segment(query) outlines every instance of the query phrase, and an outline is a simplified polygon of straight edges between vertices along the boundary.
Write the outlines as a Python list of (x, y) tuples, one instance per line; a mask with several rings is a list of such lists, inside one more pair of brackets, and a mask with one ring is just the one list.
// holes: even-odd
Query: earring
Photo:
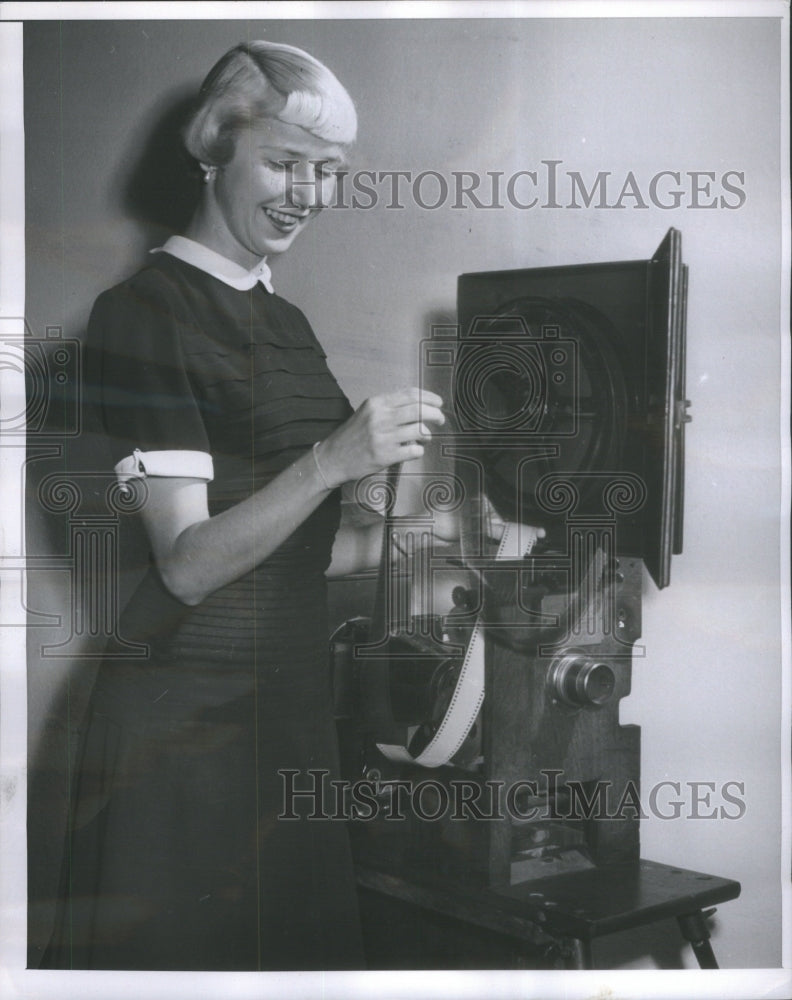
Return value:
[(208, 183), (215, 178), (217, 171), (217, 166), (211, 166), (204, 169), (203, 179), (204, 183)]

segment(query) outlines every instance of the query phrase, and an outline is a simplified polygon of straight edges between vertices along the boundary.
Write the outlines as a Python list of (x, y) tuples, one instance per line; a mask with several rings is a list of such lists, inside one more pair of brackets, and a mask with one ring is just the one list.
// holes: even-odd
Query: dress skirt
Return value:
[[(331, 712), (325, 621), (306, 621), (301, 609), (322, 607), (315, 594), (302, 594), (290, 605), (288, 580), (280, 579), (277, 616), (263, 604), (254, 573), (189, 614), (165, 592), (152, 572), (134, 602), (135, 615), (151, 620), (181, 614), (184, 619), (169, 641), (143, 661), (107, 661), (100, 670), (85, 723), (57, 931), (45, 963), (48, 967), (91, 969), (253, 970), (358, 969), (363, 967), (354, 881), (346, 825), (337, 813), (330, 780), (339, 777), (335, 727)], [(250, 624), (242, 650), (239, 627), (219, 629), (216, 618), (242, 616), (247, 605)], [(313, 586), (320, 591), (325, 580), (316, 578)]]

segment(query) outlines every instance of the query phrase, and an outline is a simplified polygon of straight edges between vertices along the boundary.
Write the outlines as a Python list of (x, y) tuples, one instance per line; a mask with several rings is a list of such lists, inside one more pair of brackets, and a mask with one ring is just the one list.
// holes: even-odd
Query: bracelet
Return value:
[(312, 447), (313, 456), (317, 471), (325, 487), (328, 491), (332, 491), (333, 487), (328, 482), (319, 462), (317, 450), (321, 442), (317, 440)]

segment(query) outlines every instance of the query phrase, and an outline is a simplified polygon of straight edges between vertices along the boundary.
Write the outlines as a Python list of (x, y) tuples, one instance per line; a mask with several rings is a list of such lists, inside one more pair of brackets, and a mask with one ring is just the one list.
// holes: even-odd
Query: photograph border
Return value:
[[(781, 67), (782, 147), (781, 350), (782, 407), (778, 417), (783, 451), (779, 457), (782, 500), (779, 516), (782, 545), (780, 580), (783, 642), (781, 751), (782, 869), (779, 873), (783, 921), (781, 965), (776, 969), (700, 971), (470, 972), (263, 973), (251, 973), (55, 972), (26, 969), (27, 847), (26, 843), (27, 763), (23, 491), (24, 437), (17, 432), (19, 415), (26, 412), (24, 374), (6, 363), (0, 366), (0, 428), (16, 428), (0, 442), (0, 501), (3, 547), (0, 562), (0, 642), (4, 656), (0, 680), (0, 993), (6, 997), (67, 998), (168, 998), (289, 996), (360, 997), (472, 997), (555, 996), (573, 999), (598, 996), (749, 998), (755, 996), (786, 997), (792, 987), (792, 898), (789, 882), (792, 836), (790, 832), (790, 730), (792, 721), (790, 667), (790, 464), (789, 460), (790, 372), (789, 324), (790, 318), (789, 54), (782, 33)], [(25, 21), (117, 19), (125, 20), (300, 19), (551, 17), (720, 17), (778, 17), (789, 35), (789, 5), (781, 0), (746, 0), (624, 3), (577, 0), (533, 3), (459, 2), (267, 3), (0, 3), (0, 179), (0, 333), (10, 337), (25, 336), (24, 124), (23, 119), (22, 36)]]

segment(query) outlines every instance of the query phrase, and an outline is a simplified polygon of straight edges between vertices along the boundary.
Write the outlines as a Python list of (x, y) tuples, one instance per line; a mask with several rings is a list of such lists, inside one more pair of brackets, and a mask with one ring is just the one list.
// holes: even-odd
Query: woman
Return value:
[(272, 291), (264, 258), (285, 251), (332, 195), (335, 171), (344, 164), (357, 124), (352, 100), (329, 70), (299, 49), (258, 41), (236, 46), (208, 75), (184, 135), (186, 148), (202, 167), (204, 182), (200, 202), (184, 236), (171, 238), (137, 275), (99, 297), (89, 325), (104, 421), (120, 480), (146, 497), (141, 513), (154, 559), (125, 612), (121, 634), (149, 647), (146, 659), (106, 660), (99, 671), (85, 727), (72, 814), (64, 899), (46, 964), (54, 967), (158, 969), (358, 969), (362, 964), (354, 887), (345, 827), (329, 819), (283, 820), (282, 770), (336, 769), (336, 745), (328, 686), (325, 576), (378, 561), (381, 528), (358, 534), (339, 528), (339, 485), (422, 454), (431, 426), (443, 423), (440, 397), (413, 389), (369, 400), (354, 413), (327, 367), (324, 354), (303, 314)]

